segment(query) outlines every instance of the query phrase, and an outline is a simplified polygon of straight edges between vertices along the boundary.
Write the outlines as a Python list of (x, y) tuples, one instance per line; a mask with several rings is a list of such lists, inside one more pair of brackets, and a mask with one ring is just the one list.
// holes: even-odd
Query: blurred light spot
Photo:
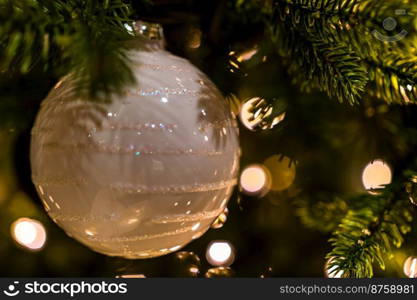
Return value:
[(46, 241), (46, 232), (44, 226), (39, 221), (27, 218), (20, 218), (13, 223), (11, 227), (11, 233), (13, 238), (18, 244), (31, 250), (38, 250), (42, 249)]
[(372, 193), (372, 190), (384, 188), (382, 187), (387, 184), (391, 183), (392, 175), (390, 167), (382, 160), (374, 160), (367, 165), (363, 171), (362, 180), (364, 187)]
[[(255, 127), (259, 126), (262, 121), (266, 118), (270, 116), (273, 110), (271, 106), (266, 112), (261, 114), (262, 106), (256, 110), (255, 105), (265, 100), (259, 97), (255, 97), (246, 101), (241, 105), (239, 114), (239, 118), (242, 124), (248, 129), (254, 131)], [(285, 112), (274, 118), (269, 126), (263, 126), (262, 129), (271, 129), (285, 119)]]
[(268, 170), (271, 177), (271, 182), (270, 189), (276, 191), (282, 191), (287, 189), (291, 186), (295, 179), (296, 175), (296, 168), (295, 163), (291, 161), (288, 157), (282, 157), (278, 155), (274, 155), (265, 160), (264, 165)]
[(344, 272), (341, 270), (337, 270), (339, 266), (335, 265), (334, 264), (331, 268), (330, 266), (333, 260), (333, 258), (331, 258), (326, 262), (324, 271), (325, 273), (325, 277), (330, 278), (342, 278)]
[(227, 206), (222, 213), (217, 217), (213, 223), (212, 222), (211, 228), (216, 229), (222, 228), (225, 223), (226, 223), (228, 214), (228, 211)]
[(146, 278), (146, 276), (142, 274), (127, 274), (125, 275), (119, 275), (115, 277), (117, 278)]
[(190, 37), (188, 43), (188, 47), (192, 49), (196, 49), (200, 47), (201, 46), (202, 34), (201, 30), (197, 29), (198, 28), (193, 28), (192, 30), (191, 28)]
[(229, 266), (233, 263), (234, 259), (234, 250), (232, 246), (229, 242), (225, 241), (214, 241), (209, 244), (209, 245), (206, 252), (206, 258), (209, 263), (214, 266)]
[(192, 266), (189, 268), (189, 272), (194, 276), (197, 276), (198, 275), (200, 271), (198, 267), (194, 266)]
[(177, 273), (178, 271), (177, 275), (181, 277), (196, 277), (200, 273), (200, 269), (199, 268), (201, 264), (200, 258), (195, 254), (192, 252), (183, 251), (176, 253), (175, 257), (177, 258), (180, 264), (176, 267)]
[(258, 50), (257, 48), (253, 48), (245, 51), (239, 54), (237, 57), (238, 62), (241, 62), (249, 60), (258, 52)]
[(234, 274), (233, 270), (231, 268), (227, 267), (219, 267), (215, 268), (212, 268), (207, 271), (205, 275), (206, 278), (210, 278), (227, 277), (232, 277)]
[(162, 97), (161, 100), (161, 102), (165, 103), (169, 102), (168, 101), (167, 97)]
[(270, 182), (270, 177), (269, 173), (267, 169), (260, 165), (250, 165), (243, 170), (240, 177), (240, 185), (242, 189), (246, 194), (253, 195), (262, 196), (266, 194), (269, 190)]
[(407, 277), (412, 278), (417, 278), (417, 257), (409, 257), (404, 263), (404, 272)]

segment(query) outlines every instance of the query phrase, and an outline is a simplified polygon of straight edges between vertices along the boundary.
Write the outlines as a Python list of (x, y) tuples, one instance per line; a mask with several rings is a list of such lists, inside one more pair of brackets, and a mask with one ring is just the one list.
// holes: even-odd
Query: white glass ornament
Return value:
[(130, 53), (138, 86), (127, 89), (123, 97), (115, 97), (110, 104), (100, 104), (74, 97), (71, 79), (67, 76), (55, 87), (43, 103), (32, 132), (31, 158), (33, 181), (48, 213), (68, 234), (95, 251), (108, 255), (129, 258), (148, 258), (163, 255), (177, 250), (206, 232), (216, 217), (223, 212), (236, 182), (240, 154), (236, 122), (218, 89), (205, 75), (186, 60), (173, 55), (163, 49), (162, 31), (158, 25), (138, 22), (136, 26), (137, 38)]

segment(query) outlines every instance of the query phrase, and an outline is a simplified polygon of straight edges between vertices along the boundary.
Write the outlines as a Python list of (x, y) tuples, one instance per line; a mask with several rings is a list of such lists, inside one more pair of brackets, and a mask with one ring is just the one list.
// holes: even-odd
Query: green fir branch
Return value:
[(330, 240), (333, 249), (327, 256), (330, 261), (329, 269), (331, 269), (334, 274), (338, 273), (345, 277), (365, 278), (374, 276), (373, 263), (376, 262), (383, 270), (385, 267), (385, 259), (391, 257), (393, 249), (401, 247), (404, 241), (404, 235), (411, 231), (411, 223), (413, 219), (412, 212), (412, 206), (409, 201), (407, 196), (403, 194), (403, 185), (396, 186), (390, 185), (385, 188), (380, 194), (374, 195), (362, 195), (356, 198), (352, 203), (358, 203), (353, 207), (351, 207)]
[(78, 0), (65, 1), (61, 0), (24, 0), (20, 1), (2, 0), (0, 4), (0, 72), (9, 74), (18, 73), (27, 73), (37, 63), (43, 64), (44, 68), (52, 70), (60, 76), (70, 73), (76, 75), (80, 93), (92, 99), (106, 100), (111, 93), (120, 92), (124, 85), (135, 82), (126, 53), (126, 45), (122, 42), (132, 38), (124, 24), (131, 22), (129, 18), (132, 12), (129, 5), (121, 0), (94, 0), (90, 1)]

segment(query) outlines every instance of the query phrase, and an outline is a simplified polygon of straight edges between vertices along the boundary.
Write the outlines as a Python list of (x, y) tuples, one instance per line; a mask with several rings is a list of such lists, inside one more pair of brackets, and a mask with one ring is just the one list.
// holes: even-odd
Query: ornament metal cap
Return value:
[(140, 20), (133, 22), (134, 30), (134, 31), (137, 36), (144, 37), (150, 40), (155, 41), (163, 41), (164, 39), (163, 29), (161, 25), (157, 23), (153, 23), (147, 22)]

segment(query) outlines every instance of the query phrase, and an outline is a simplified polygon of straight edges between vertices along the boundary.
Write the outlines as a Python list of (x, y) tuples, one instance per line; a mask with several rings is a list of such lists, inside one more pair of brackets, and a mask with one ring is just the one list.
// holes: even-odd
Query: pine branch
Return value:
[[(410, 36), (416, 32), (413, 26), (417, 8), (405, 0), (385, 1), (363, 0), (275, 0), (272, 11), (272, 31), (278, 38), (276, 44), (280, 53), (286, 56), (291, 74), (303, 90), (318, 89), (324, 91), (331, 97), (336, 97), (341, 101), (348, 101), (355, 104), (361, 96), (368, 80), (371, 84), (366, 88), (370, 93), (388, 102), (395, 102), (400, 103), (416, 101), (414, 88), (415, 82), (415, 75), (414, 60), (409, 58), (396, 59), (395, 57), (404, 57), (415, 50), (415, 40)], [(382, 24), (388, 18), (394, 19), (403, 30), (398, 37), (392, 38), (393, 33), (386, 29)], [(328, 56), (332, 52), (336, 54), (336, 58), (332, 61)], [(395, 43), (387, 41), (399, 38)], [(370, 70), (369, 75), (364, 73), (365, 69)], [(307, 79), (303, 75), (303, 71), (308, 73)], [(342, 57), (341, 63), (337, 58)], [(336, 71), (341, 68), (343, 72)], [(312, 70), (318, 70), (315, 74)]]
[(348, 208), (346, 201), (338, 197), (334, 198), (326, 194), (318, 194), (313, 197), (309, 197), (298, 199), (295, 203), (297, 207), (296, 213), (302, 222), (306, 227), (324, 232), (331, 232), (337, 228), (341, 221), (346, 215)]
[(356, 102), (364, 90), (368, 80), (366, 71), (362, 64), (360, 59), (352, 50), (349, 46), (336, 40), (324, 40), (304, 32), (300, 32), (293, 28), (283, 27), (275, 36), (275, 40), (281, 55), (287, 58), (289, 68), (288, 71), (293, 76), (294, 82), (300, 84), (301, 88), (307, 91), (313, 87), (327, 93), (331, 97), (335, 97), (341, 101), (346, 101), (352, 104)]
[(124, 85), (134, 82), (134, 78), (129, 66), (129, 60), (126, 55), (126, 47), (123, 42), (132, 37), (123, 25), (130, 22), (129, 15), (131, 14), (130, 7), (121, 0), (94, 0), (90, 1), (78, 0), (65, 1), (61, 0), (41, 0), (37, 1), (25, 0), (20, 1), (2, 0), (0, 4), (0, 70), (4, 73), (26, 73), (32, 68), (34, 63), (41, 63), (44, 67), (57, 72), (59, 76), (71, 73), (76, 75), (79, 91), (90, 98), (105, 100), (110, 93), (119, 92)]
[(417, 92), (416, 88), (417, 84), (417, 58), (413, 57), (401, 57), (397, 54), (391, 54), (384, 57), (374, 58), (370, 58), (366, 60), (369, 67), (369, 75), (373, 85), (369, 91), (371, 95), (373, 95), (389, 103), (417, 103)]
[[(399, 248), (403, 243), (404, 239), (404, 235), (411, 231), (412, 213), (412, 206), (407, 198), (401, 191), (403, 187), (401, 185), (397, 187), (390, 185), (379, 195), (362, 195), (354, 200), (358, 204), (350, 209), (330, 240), (334, 249), (326, 257), (331, 260), (329, 267), (334, 273), (342, 272), (344, 277), (373, 277), (373, 262), (377, 262), (380, 267), (384, 270), (385, 266), (384, 258), (392, 256), (392, 248)], [(401, 194), (401, 198), (398, 198), (398, 194)]]

